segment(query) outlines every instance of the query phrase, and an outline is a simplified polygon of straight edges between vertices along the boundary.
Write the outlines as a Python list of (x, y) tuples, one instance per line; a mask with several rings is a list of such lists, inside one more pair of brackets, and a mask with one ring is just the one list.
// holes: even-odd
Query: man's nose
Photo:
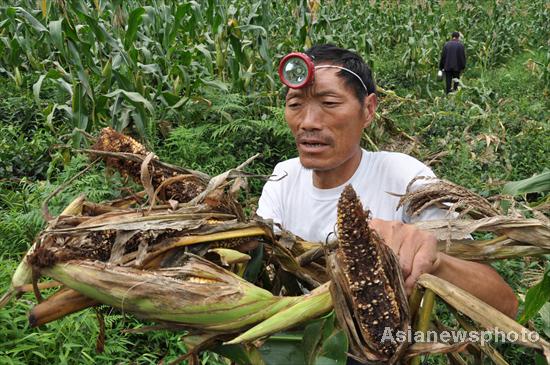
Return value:
[(322, 116), (322, 112), (319, 107), (315, 103), (311, 103), (306, 105), (305, 104), (303, 117), (300, 124), (300, 129), (308, 130), (321, 129)]

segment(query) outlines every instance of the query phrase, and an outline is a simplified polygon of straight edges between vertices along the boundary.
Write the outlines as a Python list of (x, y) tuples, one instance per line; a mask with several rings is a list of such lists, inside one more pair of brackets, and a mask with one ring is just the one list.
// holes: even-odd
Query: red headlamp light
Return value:
[(278, 69), (278, 73), (282, 83), (291, 88), (298, 89), (306, 86), (312, 82), (314, 77), (314, 71), (315, 67), (310, 57), (304, 53), (294, 52), (286, 55), (281, 61)]
[(293, 52), (283, 57), (279, 65), (278, 72), (281, 82), (290, 88), (297, 89), (305, 87), (313, 82), (314, 78), (315, 69), (324, 68), (336, 68), (350, 73), (358, 79), (368, 94), (368, 90), (364, 82), (358, 74), (347, 68), (335, 65), (323, 65), (315, 66), (311, 58), (306, 54), (298, 52)]

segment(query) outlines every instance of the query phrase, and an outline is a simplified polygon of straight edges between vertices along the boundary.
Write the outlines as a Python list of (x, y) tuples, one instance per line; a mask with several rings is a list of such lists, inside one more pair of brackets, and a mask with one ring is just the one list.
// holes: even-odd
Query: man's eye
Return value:
[(287, 106), (290, 108), (297, 108), (301, 106), (301, 103), (295, 102), (290, 102), (292, 103), (287, 103)]
[(323, 106), (330, 107), (335, 107), (339, 105), (340, 104), (339, 102), (331, 101), (324, 101), (323, 104)]

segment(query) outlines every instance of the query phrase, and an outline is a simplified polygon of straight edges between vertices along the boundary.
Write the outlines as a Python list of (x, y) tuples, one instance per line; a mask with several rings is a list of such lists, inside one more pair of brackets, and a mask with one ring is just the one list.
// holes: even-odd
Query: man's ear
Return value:
[(375, 93), (372, 93), (366, 97), (364, 103), (363, 107), (364, 121), (364, 128), (368, 127), (372, 122), (374, 119), (377, 107), (377, 98)]

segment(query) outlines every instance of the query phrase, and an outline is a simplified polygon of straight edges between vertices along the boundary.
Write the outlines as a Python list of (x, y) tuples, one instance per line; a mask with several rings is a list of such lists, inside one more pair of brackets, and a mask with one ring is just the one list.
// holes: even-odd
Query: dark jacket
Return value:
[(466, 65), (466, 61), (465, 50), (464, 45), (459, 41), (454, 39), (445, 43), (441, 56), (439, 64), (439, 69), (446, 71), (462, 71)]

